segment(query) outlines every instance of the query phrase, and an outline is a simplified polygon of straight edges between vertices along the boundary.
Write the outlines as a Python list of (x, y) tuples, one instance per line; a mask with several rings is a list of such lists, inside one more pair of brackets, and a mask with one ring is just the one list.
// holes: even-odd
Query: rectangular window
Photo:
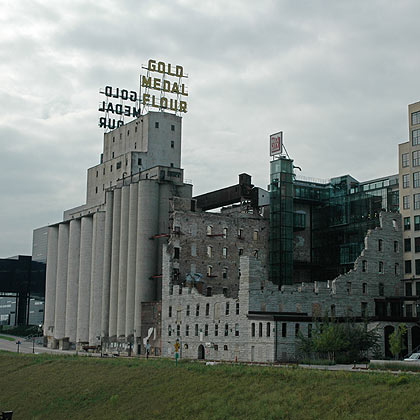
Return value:
[(212, 246), (207, 246), (207, 255), (208, 257), (212, 257), (213, 253)]
[(198, 328), (198, 324), (195, 324), (195, 336), (198, 336), (199, 329)]
[(416, 296), (420, 296), (420, 282), (416, 282), (416, 287), (415, 285), (416, 289)]
[(258, 231), (255, 230), (253, 233), (253, 240), (256, 241), (258, 240)]
[(406, 304), (406, 317), (413, 317), (413, 305), (411, 304)]
[(243, 229), (238, 229), (238, 238), (241, 238), (239, 239), (243, 238)]
[(308, 324), (308, 338), (311, 338), (312, 336), (312, 324)]
[(408, 153), (404, 153), (403, 155), (402, 153), (402, 167), (408, 167), (409, 165), (409, 155)]
[(420, 150), (412, 152), (412, 161), (413, 161), (412, 165), (413, 167), (420, 166)]
[(416, 210), (420, 209), (420, 193), (416, 193), (418, 194), (414, 194), (413, 197), (414, 209)]
[(168, 311), (168, 316), (171, 317), (172, 317), (172, 306), (169, 306)]
[(200, 305), (198, 303), (196, 306), (196, 316), (199, 316), (200, 309)]
[(138, 158), (138, 165), (141, 166), (142, 164), (142, 159), (140, 158)]
[(295, 326), (295, 337), (297, 337), (299, 333), (300, 328), (300, 324), (298, 323), (296, 323)]
[(255, 337), (255, 323), (252, 323), (251, 326), (251, 336), (254, 337)]
[(239, 307), (239, 302), (237, 302), (236, 305), (236, 315), (239, 315), (239, 311), (240, 305)]
[(179, 259), (180, 255), (180, 248), (178, 247), (174, 247), (174, 259)]
[(415, 239), (414, 237), (415, 243), (415, 251), (416, 253), (420, 252), (420, 237), (416, 237)]
[(239, 256), (242, 256), (243, 254), (243, 249), (241, 248), (239, 248), (238, 252)]
[(383, 249), (383, 241), (384, 240), (380, 239), (378, 241), (378, 251), (382, 251)]
[(282, 323), (282, 335), (283, 339), (285, 337), (287, 337), (287, 323)]
[(416, 188), (420, 187), (420, 172), (417, 172), (413, 173), (413, 187)]
[(179, 338), (180, 334), (180, 326), (178, 323), (177, 328), (177, 335)]
[(403, 196), (403, 209), (410, 209), (410, 203), (409, 198), (411, 197), (407, 196)]
[(226, 302), (225, 313), (227, 315), (229, 315), (230, 307), (230, 306), (229, 302)]
[(189, 335), (189, 325), (186, 325), (185, 334), (188, 338)]
[(229, 325), (227, 324), (225, 324), (225, 328), (224, 335), (227, 336), (228, 336), (229, 332)]
[(364, 319), (365, 318), (368, 316), (367, 308), (368, 310), (367, 303), (365, 302), (361, 302), (361, 315)]
[(367, 260), (362, 260), (362, 272), (367, 272), (368, 263)]
[(405, 238), (404, 241), (404, 251), (407, 252), (411, 252), (411, 238)]
[(266, 325), (266, 336), (269, 337), (270, 337), (271, 333), (271, 324), (269, 321)]
[(159, 128), (159, 122), (155, 122), (155, 128)]
[(263, 335), (263, 325), (261, 321), (259, 324), (259, 337), (262, 337)]
[(418, 112), (413, 112), (411, 115), (411, 121), (412, 125), (415, 125), (420, 124), (420, 111), (416, 111)]
[(378, 266), (378, 272), (380, 273), (384, 273), (384, 265), (382, 261), (379, 261)]
[(412, 145), (415, 146), (420, 144), (420, 129), (417, 129), (412, 131)]
[(228, 249), (227, 247), (223, 247), (222, 252), (223, 257), (226, 258), (227, 258), (228, 253)]
[(418, 216), (414, 216), (414, 230), (416, 231), (420, 231), (420, 216), (416, 215)]
[(187, 305), (186, 310), (186, 316), (190, 316), (190, 305)]
[(394, 252), (399, 252), (399, 243), (398, 241), (394, 241)]
[(365, 296), (367, 293), (367, 283), (363, 283), (362, 286), (362, 292)]
[(412, 295), (412, 286), (411, 282), (406, 282), (405, 285), (405, 296), (411, 297)]
[(171, 141), (171, 148), (174, 148), (174, 141)]
[(208, 336), (208, 324), (205, 324), (205, 334), (203, 335)]
[(420, 259), (416, 259), (415, 262), (415, 273), (416, 275), (420, 275)]
[(405, 260), (405, 274), (411, 274), (412, 270), (412, 267), (411, 260)]
[(223, 228), (223, 238), (226, 239), (227, 238), (228, 230), (227, 228)]
[(218, 334), (218, 324), (215, 324), (215, 329), (214, 334), (217, 338)]
[(226, 279), (227, 277), (228, 272), (228, 268), (226, 267), (224, 267), (222, 274), (223, 279)]
[(197, 248), (195, 243), (192, 243), (191, 246), (191, 256), (195, 256), (193, 257), (197, 256)]
[(384, 290), (384, 283), (379, 283), (378, 288), (379, 297), (380, 296), (384, 296), (385, 291)]
[(347, 294), (350, 295), (351, 293), (351, 282), (347, 282), (346, 284), (347, 288)]
[(408, 174), (404, 174), (402, 177), (403, 184), (403, 188), (408, 188), (409, 186), (410, 175)]
[(404, 230), (410, 230), (411, 226), (410, 225), (410, 217), (404, 217)]
[(171, 131), (175, 131), (175, 125), (172, 124), (171, 127)]
[(239, 325), (237, 322), (235, 325), (235, 336), (239, 336)]

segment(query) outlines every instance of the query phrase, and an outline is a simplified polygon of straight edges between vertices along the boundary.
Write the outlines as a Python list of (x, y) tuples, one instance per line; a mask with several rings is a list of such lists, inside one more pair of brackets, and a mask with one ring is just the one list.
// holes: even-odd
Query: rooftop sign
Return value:
[(141, 67), (147, 71), (146, 74), (140, 76), (140, 85), (139, 92), (132, 90), (109, 86), (99, 92), (106, 96), (100, 103), (98, 111), (103, 113), (99, 119), (99, 127), (104, 128), (106, 130), (112, 130), (123, 125), (126, 118), (137, 118), (151, 107), (157, 108), (161, 111), (179, 113), (187, 113), (187, 103), (186, 99), (188, 94), (184, 80), (188, 77), (185, 73), (182, 66), (169, 64), (163, 62), (150, 59), (147, 66)]
[(282, 152), (283, 146), (283, 131), (270, 135), (270, 156), (272, 156), (283, 153)]
[[(182, 66), (169, 64), (151, 59), (143, 69), (147, 70), (147, 74), (141, 76), (141, 87), (143, 88), (142, 103), (143, 107), (150, 107), (158, 108), (163, 111), (167, 110), (182, 113), (187, 113), (187, 104), (186, 99), (188, 93), (183, 79), (188, 78), (185, 74)], [(157, 95), (153, 93), (161, 92)], [(150, 90), (154, 91), (150, 94)]]

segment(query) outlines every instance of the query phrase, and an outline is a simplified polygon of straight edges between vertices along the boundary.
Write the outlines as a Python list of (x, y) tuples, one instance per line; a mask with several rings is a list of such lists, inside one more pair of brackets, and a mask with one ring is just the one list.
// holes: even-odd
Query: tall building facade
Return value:
[(141, 303), (159, 300), (161, 293), (162, 240), (169, 234), (169, 219), (171, 199), (175, 197), (191, 198), (192, 186), (183, 182), (183, 171), (180, 167), (181, 157), (181, 118), (171, 114), (149, 112), (145, 115), (105, 135), (103, 153), (99, 164), (88, 170), (86, 204), (64, 212), (64, 221), (48, 227), (48, 241), (44, 333), (49, 346), (62, 348), (92, 346), (105, 343), (109, 346), (138, 346), (142, 328)]
[(408, 113), (409, 141), (403, 143), (399, 145), (399, 171), (400, 193), (400, 210), (403, 220), (404, 263), (404, 274), (403, 278), (404, 286), (404, 294), (407, 298), (405, 305), (406, 311), (415, 313), (417, 308), (416, 303), (412, 296), (420, 296), (420, 102), (408, 105)]
[[(49, 346), (63, 348), (101, 345), (111, 351), (124, 351), (133, 347), (140, 354), (149, 340), (154, 354), (173, 355), (180, 344), (182, 357), (271, 362), (296, 358), (296, 341), (299, 331), (309, 336), (314, 320), (324, 316), (341, 321), (349, 319), (377, 328), (381, 334), (381, 352), (389, 357), (389, 335), (401, 321), (408, 324), (407, 350), (420, 346), (420, 328), (418, 324), (420, 286), (420, 259), (415, 258), (420, 249), (420, 104), (409, 105), (410, 141), (400, 145), (400, 173), (363, 182), (348, 175), (325, 180), (296, 178), (292, 160), (283, 156), (271, 162), (269, 201), (265, 190), (252, 186), (250, 175), (241, 174), (237, 185), (192, 198), (192, 185), (184, 183), (181, 165), (181, 118), (170, 114), (151, 112), (106, 134), (100, 163), (88, 170), (86, 204), (64, 212), (63, 221), (48, 227), (47, 271), (44, 334)], [(210, 211), (223, 207), (218, 213)]]

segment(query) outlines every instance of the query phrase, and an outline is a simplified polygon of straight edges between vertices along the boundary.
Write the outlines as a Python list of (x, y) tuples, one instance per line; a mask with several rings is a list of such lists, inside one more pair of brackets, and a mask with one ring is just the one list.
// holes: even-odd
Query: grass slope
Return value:
[(179, 419), (347, 419), (418, 419), (420, 410), (420, 378), (415, 375), (402, 375), (396, 376), (386, 373), (362, 373), (318, 371), (314, 370), (266, 367), (221, 365), (211, 366), (190, 362), (183, 362), (175, 369), (175, 362), (168, 360), (108, 359), (68, 356), (28, 355), (0, 352), (0, 410), (14, 410), (14, 420), (27, 419)]

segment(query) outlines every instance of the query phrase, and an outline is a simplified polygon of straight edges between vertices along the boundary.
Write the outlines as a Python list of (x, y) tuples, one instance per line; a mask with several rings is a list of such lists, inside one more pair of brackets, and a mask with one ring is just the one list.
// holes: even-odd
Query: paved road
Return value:
[[(0, 336), (12, 337), (15, 340), (10, 341), (0, 337), (0, 350), (15, 352), (17, 352), (17, 343), (18, 339), (21, 343), (18, 350), (23, 353), (33, 353), (38, 354), (43, 353), (67, 355), (73, 355), (77, 352), (73, 350), (67, 350), (49, 349), (35, 343), (34, 348), (33, 345), (32, 340), (26, 341), (22, 338), (16, 337), (1, 333)], [(368, 370), (366, 364), (346, 365), (339, 365), (339, 364), (330, 366), (326, 365), (301, 365), (300, 363), (299, 367), (304, 368), (311, 369), (335, 371), (372, 372), (374, 370)], [(100, 354), (87, 353), (83, 352), (79, 352), (78, 355), (84, 356), (88, 355), (93, 356), (100, 356)], [(374, 371), (383, 373), (386, 372), (390, 373), (393, 371), (378, 370)], [(420, 374), (420, 372), (406, 372), (404, 373)], [(286, 367), (289, 365), (277, 365), (277, 367)], [(396, 374), (401, 372), (392, 372)], [(218, 365), (218, 362), (213, 363)]]
[[(16, 342), (20, 341), (21, 343), (19, 347), (19, 351), (23, 353), (31, 353), (35, 352), (37, 354), (41, 353), (60, 354), (66, 354), (71, 355), (77, 353), (74, 351), (65, 351), (46, 348), (36, 343), (34, 347), (32, 340), (26, 341), (20, 337), (11, 336), (6, 334), (0, 333), (0, 349), (1, 350), (9, 351), (13, 352), (17, 352), (17, 346)], [(14, 341), (10, 341), (3, 338), (1, 336), (5, 336), (10, 337), (14, 339)]]

